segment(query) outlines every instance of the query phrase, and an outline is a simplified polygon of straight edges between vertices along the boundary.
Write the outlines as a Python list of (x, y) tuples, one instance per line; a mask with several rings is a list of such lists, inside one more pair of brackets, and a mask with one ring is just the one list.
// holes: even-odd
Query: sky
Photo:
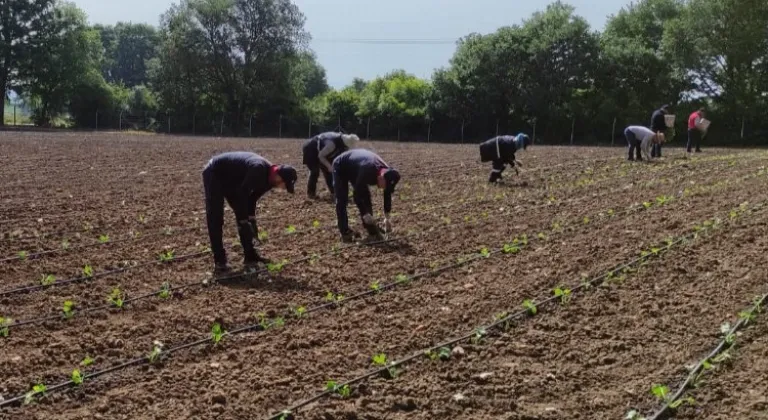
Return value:
[[(328, 82), (333, 88), (341, 88), (357, 77), (369, 80), (395, 69), (403, 69), (419, 77), (429, 78), (435, 69), (446, 66), (455, 51), (455, 40), (472, 32), (487, 34), (502, 26), (518, 24), (536, 11), (544, 10), (551, 1), (546, 0), (294, 0), (306, 17), (306, 28), (313, 38), (310, 46), (315, 52), (321, 65), (326, 69)], [(91, 23), (113, 24), (119, 21), (158, 25), (160, 16), (175, 0), (74, 0), (88, 15)], [(628, 4), (629, 0), (565, 0), (576, 8), (576, 13), (586, 19), (595, 30), (602, 30), (608, 16), (615, 13)], [(412, 44), (359, 43), (359, 40), (409, 40)]]

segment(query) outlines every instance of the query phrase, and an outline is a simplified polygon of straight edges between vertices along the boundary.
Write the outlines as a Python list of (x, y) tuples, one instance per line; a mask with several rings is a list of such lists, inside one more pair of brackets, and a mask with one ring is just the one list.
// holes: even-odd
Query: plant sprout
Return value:
[(573, 292), (569, 289), (565, 288), (562, 286), (554, 289), (553, 292), (555, 296), (556, 297), (560, 298), (562, 304), (565, 304), (569, 302), (571, 298), (571, 293)]
[(87, 278), (92, 278), (94, 273), (91, 265), (85, 265), (83, 269), (82, 270), (83, 276)]
[(299, 307), (293, 310), (294, 315), (298, 318), (302, 318), (306, 313), (307, 311), (306, 307), (302, 306)]
[(87, 356), (80, 362), (80, 366), (87, 367), (93, 364), (95, 360), (89, 356), (85, 355)]
[(376, 366), (382, 366), (380, 367), (386, 366), (387, 362), (387, 356), (383, 353), (379, 353), (381, 354), (377, 354), (372, 357), (372, 363)]
[(527, 310), (530, 315), (536, 315), (537, 311), (536, 303), (529, 299), (525, 299), (522, 305), (526, 310)]
[(62, 249), (64, 250), (68, 250), (70, 247), (69, 241), (65, 239), (65, 240), (62, 241)]
[(519, 247), (515, 245), (505, 244), (502, 249), (503, 254), (514, 254), (519, 252), (520, 248)]
[(269, 236), (267, 231), (259, 231), (257, 235), (257, 238), (260, 242), (265, 243), (269, 240), (268, 239)]
[(167, 299), (170, 297), (171, 293), (171, 287), (170, 283), (166, 281), (161, 286), (161, 288), (159, 292), (158, 291), (158, 296), (162, 299)]
[(487, 333), (486, 329), (482, 328), (479, 328), (475, 329), (474, 334), (471, 339), (472, 344), (476, 344), (480, 343), (487, 334)]
[(71, 376), (71, 380), (74, 384), (80, 386), (83, 382), (84, 378), (79, 369), (74, 369), (72, 372)]
[(109, 235), (103, 234), (105, 235), (100, 235), (98, 239), (101, 244), (105, 244), (109, 242), (110, 240)]
[(268, 263), (267, 266), (269, 273), (273, 274), (278, 273), (283, 270), (283, 268), (290, 262), (286, 259), (284, 259), (280, 262), (276, 263)]
[(483, 258), (489, 258), (491, 255), (489, 249), (484, 247), (484, 248), (481, 249), (480, 254)]
[(165, 263), (169, 262), (173, 260), (175, 256), (174, 254), (175, 254), (174, 250), (168, 250), (162, 251), (159, 255), (159, 261)]
[(153, 342), (153, 347), (151, 351), (147, 356), (149, 363), (152, 364), (156, 363), (160, 359), (162, 352), (162, 348), (163, 346), (161, 342), (157, 341)]
[(23, 261), (24, 259), (25, 261), (28, 257), (28, 255), (27, 251), (19, 251), (18, 254), (18, 258)]
[(297, 230), (295, 226), (294, 225), (290, 225), (286, 227), (285, 232), (287, 234), (295, 234)]
[(395, 281), (399, 284), (401, 284), (409, 282), (410, 280), (409, 276), (408, 276), (405, 274), (398, 274), (395, 279)]
[(124, 303), (124, 296), (120, 290), (119, 288), (114, 288), (108, 297), (108, 302), (112, 304), (113, 306), (118, 308), (122, 308)]
[(377, 280), (373, 282), (369, 286), (371, 290), (378, 293), (379, 291), (380, 293), (380, 282)]
[(62, 309), (63, 315), (65, 319), (71, 319), (75, 314), (75, 304), (74, 302), (70, 300), (66, 300), (63, 304)]
[(314, 220), (312, 223), (312, 227), (316, 229), (320, 227), (321, 225), (320, 221), (318, 220)]
[(226, 333), (222, 328), (220, 324), (218, 323), (214, 323), (211, 330), (211, 338), (214, 344), (215, 345), (219, 344), (223, 338)]
[(8, 337), (9, 335), (9, 326), (13, 323), (13, 319), (6, 317), (0, 317), (0, 336), (3, 337)]
[(55, 283), (56, 279), (54, 275), (49, 274), (47, 275), (43, 274), (41, 280), (41, 285), (45, 286), (49, 286)]
[(31, 391), (25, 394), (24, 405), (29, 404), (35, 400), (35, 396), (44, 394), (47, 389), (46, 385), (42, 384), (37, 384), (33, 386)]

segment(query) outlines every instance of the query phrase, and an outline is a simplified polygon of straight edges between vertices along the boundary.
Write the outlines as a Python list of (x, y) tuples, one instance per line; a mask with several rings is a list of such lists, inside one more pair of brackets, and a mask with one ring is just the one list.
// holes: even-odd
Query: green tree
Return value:
[(103, 48), (103, 74), (106, 80), (111, 83), (119, 83), (131, 88), (135, 86), (146, 84), (148, 80), (147, 63), (155, 57), (160, 40), (160, 36), (153, 26), (145, 24), (137, 24), (121, 22), (114, 26), (104, 26), (98, 25), (94, 27), (100, 32)]
[[(40, 35), (43, 29), (48, 27), (53, 16), (53, 8), (54, 0), (1, 0), (0, 7), (0, 94), (3, 98), (0, 102), (0, 115), (4, 115), (5, 110), (7, 91), (12, 90), (21, 93), (21, 84), (28, 70), (33, 67), (30, 60), (34, 50), (40, 46)], [(4, 126), (4, 118), (0, 118), (0, 126)]]

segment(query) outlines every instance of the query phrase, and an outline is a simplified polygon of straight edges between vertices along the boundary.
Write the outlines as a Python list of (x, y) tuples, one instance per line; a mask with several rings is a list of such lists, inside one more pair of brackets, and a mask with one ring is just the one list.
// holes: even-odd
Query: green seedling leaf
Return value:
[(162, 283), (160, 291), (158, 293), (159, 298), (164, 299), (168, 299), (171, 295), (171, 286), (169, 282), (166, 282)]
[(278, 420), (288, 420), (290, 417), (291, 419), (292, 412), (289, 410), (283, 410), (281, 413), (280, 418), (279, 416)]
[(479, 328), (475, 329), (473, 337), (471, 339), (472, 344), (476, 344), (480, 343), (487, 334), (487, 333), (486, 329), (482, 328)]
[(44, 395), (47, 389), (46, 385), (42, 384), (37, 384), (32, 387), (32, 390), (25, 394), (24, 404), (27, 405), (33, 402), (36, 396), (40, 395)]
[(401, 284), (403, 284), (409, 282), (410, 280), (409, 276), (408, 276), (405, 274), (398, 274), (395, 279), (396, 283)]
[(326, 382), (326, 390), (332, 392), (336, 392), (336, 391), (338, 387), (337, 382), (330, 380)]
[(519, 247), (515, 245), (505, 244), (503, 247), (502, 252), (505, 254), (515, 254), (521, 251)]
[(23, 261), (23, 260), (27, 260), (28, 256), (28, 253), (25, 251), (19, 251), (18, 254), (17, 253), (19, 259)]
[(119, 288), (114, 288), (108, 297), (108, 302), (112, 304), (114, 307), (118, 308), (122, 308), (124, 304), (124, 296), (120, 290)]
[(351, 390), (349, 386), (350, 385), (344, 385), (340, 387), (336, 391), (338, 395), (339, 395), (343, 398), (348, 398), (351, 394)]
[(651, 390), (653, 395), (658, 399), (663, 402), (668, 402), (669, 396), (669, 389), (667, 386), (658, 384), (653, 386)]
[(211, 329), (211, 338), (214, 344), (215, 345), (219, 344), (223, 338), (226, 332), (223, 329), (219, 323), (214, 323)]
[(302, 306), (301, 306), (293, 310), (294, 315), (298, 318), (302, 318), (306, 314), (307, 310), (306, 307)]
[(488, 248), (482, 248), (480, 252), (480, 255), (484, 258), (488, 258), (492, 255), (491, 254)]
[(380, 283), (378, 280), (371, 283), (370, 288), (371, 290), (378, 293), (380, 290)]
[(287, 265), (289, 261), (285, 259), (280, 262), (276, 263), (268, 263), (267, 266), (269, 273), (273, 274), (278, 273), (284, 269), (285, 265)]
[(590, 223), (590, 218), (586, 216), (583, 219), (583, 224), (585, 224), (585, 225)]
[(386, 365), (388, 360), (386, 355), (383, 353), (379, 353), (381, 354), (377, 354), (372, 357), (372, 363), (376, 366), (380, 366), (382, 367)]
[(169, 262), (173, 260), (175, 256), (174, 254), (175, 254), (173, 250), (168, 250), (161, 252), (159, 255), (159, 261), (164, 263)]
[(447, 347), (442, 347), (438, 349), (438, 357), (442, 360), (447, 360), (451, 358), (451, 349)]
[(150, 352), (147, 356), (147, 358), (150, 364), (154, 364), (159, 361), (162, 354), (162, 345), (160, 342), (156, 341), (155, 342), (151, 351)]
[(646, 209), (650, 208), (653, 204), (650, 202), (643, 202), (643, 207)]
[(5, 338), (9, 336), (9, 326), (13, 324), (13, 319), (6, 317), (0, 317), (0, 337), (4, 337)]
[(675, 409), (679, 408), (682, 404), (686, 403), (690, 405), (695, 405), (695, 401), (692, 397), (689, 397), (680, 399), (677, 400), (669, 403), (669, 407), (673, 409)]
[(496, 321), (500, 321), (508, 317), (509, 316), (508, 312), (504, 311), (506, 312), (501, 312), (494, 315), (494, 320)]
[(726, 322), (720, 326), (720, 331), (722, 335), (726, 335), (730, 333), (731, 328), (732, 328), (730, 323)]
[(70, 247), (69, 241), (65, 240), (63, 240), (61, 245), (63, 250), (68, 250)]
[(610, 217), (614, 216), (615, 212), (613, 209), (609, 209), (607, 212), (607, 215)]
[(100, 235), (98, 239), (101, 244), (105, 244), (109, 242), (110, 240), (109, 236), (107, 235)]
[(442, 217), (441, 220), (442, 220), (444, 224), (449, 225), (451, 224), (451, 219), (448, 217)]
[(293, 225), (288, 225), (290, 226), (286, 227), (285, 232), (287, 234), (295, 234), (297, 230), (295, 226)]
[(755, 319), (755, 315), (753, 312), (749, 311), (741, 311), (739, 314), (739, 318), (743, 321), (743, 325), (746, 326), (747, 325)]
[(82, 270), (83, 276), (87, 278), (92, 278), (94, 273), (92, 266), (86, 264)]
[(573, 292), (569, 289), (565, 288), (561, 286), (562, 287), (554, 288), (553, 292), (555, 296), (556, 297), (560, 298), (562, 304), (565, 304), (569, 302), (571, 298), (571, 293)]
[(268, 239), (269, 236), (267, 231), (259, 231), (257, 235), (257, 240), (258, 238), (259, 242), (265, 243), (269, 240)]
[(79, 369), (74, 369), (72, 372), (71, 376), (71, 380), (74, 384), (79, 386), (83, 383), (83, 379), (84, 379)]
[(70, 319), (74, 317), (75, 313), (75, 304), (74, 302), (70, 300), (66, 300), (63, 304), (62, 309), (63, 317), (66, 319)]
[(537, 308), (535, 302), (529, 299), (525, 299), (522, 305), (524, 307), (523, 308), (527, 310), (530, 316), (531, 315), (536, 315), (537, 311)]
[(49, 286), (55, 283), (56, 279), (55, 276), (50, 274), (47, 275), (43, 274), (41, 280), (41, 285), (45, 286)]
[(314, 220), (312, 223), (312, 227), (316, 229), (320, 227), (321, 225), (320, 221), (318, 220)]
[(541, 232), (537, 234), (537, 238), (542, 241), (545, 241), (549, 238), (543, 233)]
[(87, 356), (80, 362), (80, 366), (87, 367), (92, 365), (95, 361), (94, 359), (89, 356), (85, 355)]
[(630, 410), (625, 417), (625, 420), (646, 420), (646, 418), (642, 416), (635, 410)]

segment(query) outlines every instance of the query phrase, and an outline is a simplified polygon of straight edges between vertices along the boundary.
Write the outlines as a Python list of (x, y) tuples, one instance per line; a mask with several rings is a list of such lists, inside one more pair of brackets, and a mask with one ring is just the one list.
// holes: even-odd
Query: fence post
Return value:
[(466, 120), (462, 119), (461, 130), (461, 143), (464, 143), (464, 135), (465, 121)]
[(13, 125), (16, 126), (16, 104), (14, 104), (13, 109)]
[(617, 120), (617, 119), (615, 116), (613, 123), (612, 133), (611, 140), (611, 146), (614, 146), (615, 142), (615, 131)]
[(124, 110), (121, 110), (119, 117), (119, 130), (122, 131), (122, 117)]
[(168, 114), (167, 115), (168, 119), (167, 124), (167, 130), (168, 134), (170, 134), (171, 128), (171, 117), (170, 110), (168, 110)]
[(249, 120), (249, 137), (252, 137), (252, 128), (253, 114), (251, 114)]
[(537, 123), (538, 122), (534, 121), (533, 126), (533, 132), (532, 139), (532, 143), (535, 144), (536, 140), (536, 129)]
[(96, 131), (98, 131), (98, 110), (96, 110), (95, 128)]
[(340, 119), (340, 115), (339, 114), (337, 121), (337, 127), (340, 133), (341, 131), (342, 133), (342, 128)]
[(499, 136), (499, 119), (497, 119), (496, 122), (496, 134), (494, 135)]
[(745, 139), (744, 138), (745, 124), (745, 119), (743, 116), (742, 120), (741, 131), (741, 140)]
[(432, 121), (430, 118), (428, 128), (428, 140), (427, 138), (428, 144), (431, 140), (431, 131)]
[(367, 129), (366, 140), (370, 140), (370, 123), (371, 117), (369, 116), (367, 120)]
[(279, 138), (282, 138), (282, 114), (280, 114), (279, 119)]
[(223, 136), (223, 126), (225, 114), (223, 112), (222, 117), (220, 123), (220, 136)]
[(308, 138), (310, 138), (313, 136), (311, 135), (312, 129), (312, 120), (310, 116), (309, 120), (308, 129)]
[(575, 121), (575, 116), (572, 121), (572, 127), (570, 139), (570, 144), (573, 145), (574, 143), (574, 139)]
[(196, 117), (197, 111), (195, 110), (193, 114), (193, 119), (192, 123), (193, 135), (196, 135)]

